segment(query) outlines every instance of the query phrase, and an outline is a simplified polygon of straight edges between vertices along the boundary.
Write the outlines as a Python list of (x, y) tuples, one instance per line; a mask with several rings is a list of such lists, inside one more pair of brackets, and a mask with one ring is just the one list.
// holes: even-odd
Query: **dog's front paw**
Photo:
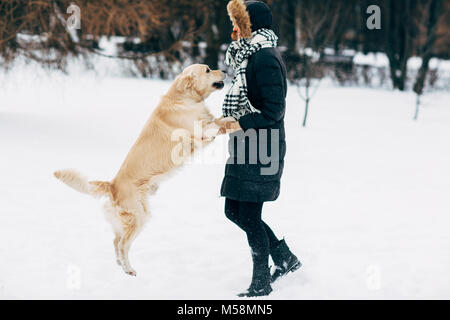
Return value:
[(207, 142), (212, 142), (215, 138), (215, 136), (210, 137), (208, 136), (202, 136), (202, 141)]

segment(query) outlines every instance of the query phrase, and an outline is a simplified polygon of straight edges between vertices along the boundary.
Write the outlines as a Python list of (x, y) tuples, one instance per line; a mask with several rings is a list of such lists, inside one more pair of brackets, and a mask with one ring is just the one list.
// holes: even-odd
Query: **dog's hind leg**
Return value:
[(106, 220), (111, 224), (114, 234), (114, 238), (113, 242), (115, 253), (116, 261), (119, 266), (122, 265), (120, 257), (119, 247), (119, 243), (123, 233), (122, 221), (121, 221), (119, 213), (120, 213), (120, 208), (116, 207), (109, 201), (104, 204), (104, 212)]
[(126, 273), (133, 276), (136, 276), (136, 271), (131, 267), (128, 256), (129, 250), (133, 241), (136, 237), (141, 229), (139, 224), (138, 219), (133, 213), (125, 212), (121, 212), (120, 215), (123, 224), (123, 228), (124, 232), (119, 241), (118, 244), (119, 255), (122, 267), (125, 272)]
[(115, 236), (113, 241), (115, 252), (116, 261), (119, 266), (121, 266), (122, 265), (120, 257), (119, 247), (119, 243), (121, 239), (121, 234), (117, 233), (115, 233)]

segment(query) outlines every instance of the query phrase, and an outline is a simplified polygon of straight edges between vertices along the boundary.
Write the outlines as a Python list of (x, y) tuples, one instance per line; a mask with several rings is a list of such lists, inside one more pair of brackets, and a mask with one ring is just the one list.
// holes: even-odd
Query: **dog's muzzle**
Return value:
[(215, 82), (213, 83), (213, 87), (217, 89), (222, 89), (224, 86), (224, 82), (222, 81), (218, 81), (220, 82)]

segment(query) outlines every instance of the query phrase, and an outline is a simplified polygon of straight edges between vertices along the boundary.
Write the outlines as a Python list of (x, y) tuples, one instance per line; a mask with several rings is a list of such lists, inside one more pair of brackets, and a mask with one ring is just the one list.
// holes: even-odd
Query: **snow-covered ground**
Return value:
[[(115, 263), (110, 227), (103, 217), (100, 201), (78, 193), (59, 182), (51, 174), (57, 168), (75, 168), (94, 179), (107, 180), (113, 177), (149, 115), (171, 82), (96, 76), (90, 73), (67, 76), (56, 73), (36, 76), (31, 67), (0, 76), (0, 298), (46, 298), (231, 299), (249, 284), (251, 273), (250, 254), (244, 233), (225, 218), (219, 192), (226, 154), (226, 138), (222, 137), (164, 184), (150, 202), (152, 218), (131, 249), (131, 261), (138, 274), (136, 278), (125, 275)], [(312, 101), (308, 129), (300, 128), (304, 106), (293, 87), (289, 92), (286, 119), (288, 151), (281, 195), (277, 202), (265, 204), (264, 217), (279, 236), (283, 236), (304, 264), (302, 268), (274, 285), (273, 299), (382, 298), (450, 298), (450, 123), (449, 92), (425, 95), (419, 121), (412, 121), (415, 99), (414, 94), (377, 90), (323, 86)], [(218, 115), (225, 90), (214, 95), (207, 101), (214, 113)]]

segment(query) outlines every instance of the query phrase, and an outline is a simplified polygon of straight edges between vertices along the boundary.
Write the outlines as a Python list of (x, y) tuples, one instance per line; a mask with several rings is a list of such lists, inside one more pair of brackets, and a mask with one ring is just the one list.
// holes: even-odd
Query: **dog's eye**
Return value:
[(206, 73), (210, 73), (210, 69), (208, 68), (206, 71)]

